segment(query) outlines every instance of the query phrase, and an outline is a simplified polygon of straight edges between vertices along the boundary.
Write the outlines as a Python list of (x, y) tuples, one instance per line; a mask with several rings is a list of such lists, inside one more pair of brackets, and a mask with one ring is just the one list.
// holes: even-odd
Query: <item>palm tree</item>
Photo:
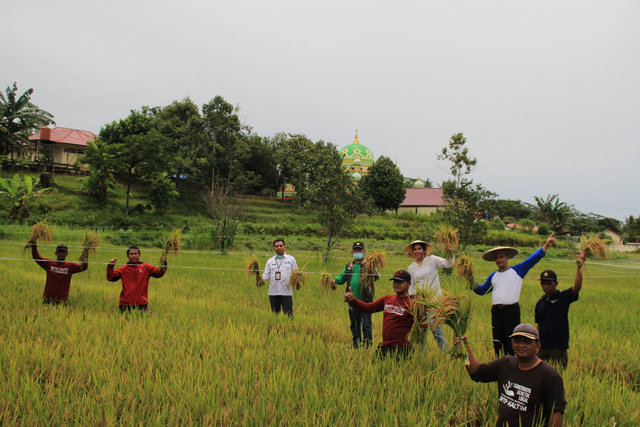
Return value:
[(28, 136), (37, 131), (40, 127), (55, 123), (53, 120), (53, 115), (30, 102), (31, 95), (35, 91), (31, 88), (18, 97), (17, 94), (18, 90), (15, 81), (13, 85), (6, 88), (6, 95), (0, 91), (0, 154), (5, 155), (12, 151), (21, 147), (22, 143), (28, 143)]

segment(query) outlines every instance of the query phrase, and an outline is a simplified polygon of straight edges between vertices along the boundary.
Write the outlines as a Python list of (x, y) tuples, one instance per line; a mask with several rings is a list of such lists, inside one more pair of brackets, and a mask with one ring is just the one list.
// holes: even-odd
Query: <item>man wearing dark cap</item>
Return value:
[[(472, 380), (478, 382), (497, 382), (499, 399), (498, 419), (496, 425), (501, 426), (561, 426), (566, 403), (562, 377), (553, 367), (540, 359), (537, 355), (540, 345), (537, 328), (529, 324), (518, 324), (510, 336), (512, 346), (515, 351), (515, 356), (504, 356), (492, 362), (481, 364), (474, 355), (468, 343), (467, 337), (461, 337), (469, 358), (469, 364), (466, 368)], [(454, 335), (453, 344), (460, 343), (460, 338)]]
[[(346, 292), (351, 292), (356, 298), (365, 302), (372, 302), (374, 297), (374, 289), (373, 284), (370, 289), (361, 286), (361, 274), (364, 264), (364, 254), (365, 252), (364, 243), (360, 241), (355, 241), (352, 246), (352, 250), (353, 260), (347, 263), (341, 274), (334, 279), (334, 283), (341, 284), (346, 283)], [(352, 342), (353, 348), (358, 348), (362, 342), (368, 348), (372, 342), (372, 332), (371, 313), (362, 312), (350, 306), (349, 309), (350, 329), (352, 334)], [(380, 274), (376, 273), (374, 280), (378, 280)]]
[(523, 280), (528, 271), (540, 261), (546, 254), (548, 248), (554, 244), (555, 240), (552, 233), (541, 248), (532, 254), (524, 261), (512, 267), (508, 266), (509, 260), (519, 252), (513, 247), (498, 247), (490, 250), (483, 254), (483, 259), (487, 261), (494, 261), (497, 266), (498, 270), (490, 274), (483, 284), (479, 286), (472, 278), (473, 291), (481, 296), (492, 291), (492, 331), (495, 355), (499, 357), (502, 353), (514, 355), (508, 336), (515, 326), (521, 322), (519, 300)]
[(586, 257), (586, 253), (582, 252), (578, 255), (577, 270), (573, 286), (567, 290), (557, 291), (558, 282), (556, 273), (551, 270), (544, 270), (540, 276), (540, 283), (544, 294), (537, 303), (535, 309), (535, 318), (540, 336), (541, 348), (538, 357), (550, 363), (556, 363), (566, 368), (568, 361), (567, 350), (569, 346), (569, 330), (568, 313), (570, 304), (578, 300), (583, 281), (582, 270)]
[(378, 348), (378, 355), (383, 358), (388, 355), (405, 356), (410, 353), (411, 345), (408, 340), (408, 335), (415, 320), (411, 313), (411, 309), (413, 302), (408, 293), (411, 281), (411, 276), (406, 270), (398, 270), (390, 280), (393, 281), (393, 289), (396, 294), (384, 296), (373, 302), (364, 302), (354, 297), (352, 292), (345, 293), (344, 300), (352, 307), (362, 312), (371, 313), (383, 311), (382, 342)]
[(32, 252), (32, 256), (38, 265), (46, 271), (46, 282), (43, 297), (43, 304), (57, 304), (66, 303), (68, 299), (71, 279), (72, 275), (86, 270), (88, 267), (88, 250), (84, 248), (80, 258), (81, 264), (74, 263), (65, 261), (68, 254), (68, 249), (66, 245), (62, 244), (57, 246), (55, 253), (56, 257), (56, 261), (46, 258), (42, 258), (38, 252), (36, 239), (33, 236), (29, 241)]

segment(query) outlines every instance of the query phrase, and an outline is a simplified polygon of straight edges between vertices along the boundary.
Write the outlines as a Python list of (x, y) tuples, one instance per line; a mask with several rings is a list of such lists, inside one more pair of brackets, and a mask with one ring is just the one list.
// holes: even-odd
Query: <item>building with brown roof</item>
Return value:
[[(48, 127), (42, 127), (39, 132), (29, 137), (30, 145), (23, 147), (23, 155), (32, 161), (37, 162), (41, 162), (52, 165), (52, 169), (58, 168), (63, 169), (69, 169), (73, 168), (78, 158), (83, 154), (87, 147), (87, 143), (98, 137), (92, 132), (61, 127), (50, 128)], [(85, 169), (81, 165), (79, 169)]]
[(443, 193), (442, 188), (407, 188), (405, 200), (399, 205), (398, 213), (407, 212), (428, 215), (436, 212), (440, 208), (442, 208), (446, 205), (442, 198)]

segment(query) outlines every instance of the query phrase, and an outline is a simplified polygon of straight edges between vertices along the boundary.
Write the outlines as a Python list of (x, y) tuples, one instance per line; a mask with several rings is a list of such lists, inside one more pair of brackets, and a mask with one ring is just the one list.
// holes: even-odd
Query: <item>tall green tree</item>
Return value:
[(538, 219), (542, 222), (547, 224), (558, 234), (567, 234), (570, 230), (569, 225), (572, 215), (572, 208), (566, 203), (561, 201), (556, 193), (552, 195), (549, 195), (545, 198), (534, 196), (537, 205), (536, 212)]
[(369, 169), (369, 173), (362, 180), (362, 186), (366, 194), (372, 199), (375, 206), (379, 211), (393, 210), (397, 212), (400, 205), (404, 200), (406, 196), (406, 190), (404, 186), (404, 178), (399, 169), (389, 157), (381, 156)]
[(15, 81), (13, 85), (6, 88), (5, 93), (0, 92), (0, 155), (5, 155), (15, 150), (19, 150), (23, 143), (28, 143), (28, 137), (43, 126), (54, 124), (53, 115), (33, 104), (30, 100), (34, 91), (31, 87), (21, 95), (18, 96), (18, 89)]
[(443, 198), (446, 204), (443, 215), (446, 220), (458, 228), (460, 240), (463, 245), (478, 242), (486, 234), (487, 225), (481, 221), (481, 206), (484, 201), (496, 195), (479, 184), (474, 184), (469, 175), (477, 163), (477, 158), (469, 156), (469, 151), (466, 145), (466, 139), (461, 132), (450, 137), (448, 146), (444, 147), (437, 158), (449, 162), (452, 179), (442, 182)]

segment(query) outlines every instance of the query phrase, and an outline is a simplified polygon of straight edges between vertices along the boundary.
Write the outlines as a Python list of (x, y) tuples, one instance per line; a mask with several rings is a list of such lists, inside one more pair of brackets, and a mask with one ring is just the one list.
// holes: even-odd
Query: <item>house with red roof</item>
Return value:
[[(55, 168), (68, 169), (72, 168), (79, 157), (83, 154), (87, 147), (87, 143), (98, 137), (92, 132), (68, 128), (60, 127), (51, 128), (47, 127), (42, 127), (39, 132), (29, 137), (30, 145), (23, 148), (23, 152), (31, 161), (42, 161), (43, 158)], [(86, 169), (81, 166), (80, 169)]]
[(407, 188), (405, 199), (399, 206), (398, 213), (407, 212), (428, 215), (436, 212), (440, 208), (442, 208), (446, 205), (442, 198), (443, 193), (442, 188)]

